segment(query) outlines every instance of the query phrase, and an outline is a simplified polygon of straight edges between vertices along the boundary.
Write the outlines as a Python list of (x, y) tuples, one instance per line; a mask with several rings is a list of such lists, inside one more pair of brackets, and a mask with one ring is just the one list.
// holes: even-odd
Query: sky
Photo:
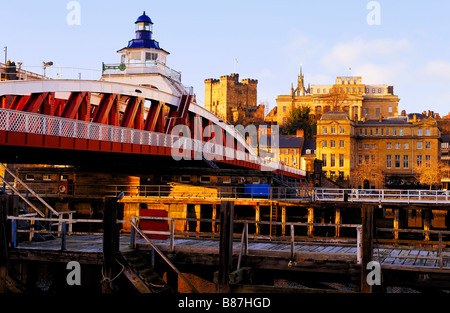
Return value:
[(400, 98), (399, 109), (412, 113), (431, 110), (443, 116), (450, 112), (450, 1), (382, 0), (377, 1), (361, 0), (307, 0), (229, 0), (225, 1), (183, 0), (130, 0), (126, 1), (80, 0), (76, 1), (62, 0), (22, 0), (10, 1), (0, 0), (0, 61), (4, 62), (4, 47), (7, 47), (7, 59), (21, 63), (23, 68), (42, 73), (41, 62), (53, 61), (54, 65), (47, 74), (64, 73), (62, 78), (71, 78), (81, 73), (83, 79), (99, 79), (102, 63), (119, 63), (118, 51), (135, 37), (134, 21), (145, 11), (153, 21), (153, 37), (169, 55), (167, 61), (168, 66), (182, 73), (182, 81), (185, 86), (193, 86), (199, 105), (204, 103), (205, 79), (238, 73), (240, 78), (258, 79), (258, 101), (273, 109), (278, 95), (289, 94), (292, 82), (296, 87), (297, 77), (301, 66), (307, 84), (333, 84), (337, 76), (362, 76), (363, 83), (393, 85), (395, 94)]

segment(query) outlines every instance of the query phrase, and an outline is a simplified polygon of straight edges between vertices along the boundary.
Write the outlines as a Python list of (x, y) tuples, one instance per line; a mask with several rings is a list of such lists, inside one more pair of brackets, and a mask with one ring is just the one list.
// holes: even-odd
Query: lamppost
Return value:
[(53, 64), (54, 63), (50, 61), (48, 62), (43, 62), (43, 74), (45, 78), (46, 75), (46, 68), (52, 66)]

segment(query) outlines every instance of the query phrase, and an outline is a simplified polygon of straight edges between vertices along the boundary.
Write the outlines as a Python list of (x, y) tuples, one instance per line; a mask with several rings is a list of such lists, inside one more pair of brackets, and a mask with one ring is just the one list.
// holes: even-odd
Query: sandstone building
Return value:
[(337, 77), (334, 85), (310, 85), (306, 88), (302, 71), (301, 69), (298, 77), (297, 88), (292, 85), (290, 94), (278, 96), (276, 100), (277, 104), (277, 122), (280, 126), (285, 124), (291, 110), (296, 107), (310, 107), (310, 113), (317, 121), (325, 113), (331, 111), (342, 111), (348, 114), (350, 120), (359, 121), (365, 119), (372, 119), (395, 117), (398, 115), (398, 104), (399, 100), (398, 96), (394, 95), (393, 86), (383, 85), (367, 85), (362, 82), (362, 77)]
[[(347, 113), (342, 111), (336, 112), (331, 111), (323, 114), (317, 125), (317, 158), (323, 161), (323, 171), (330, 178), (346, 182), (350, 186), (356, 188), (411, 188), (417, 186), (416, 180), (417, 168), (422, 165), (428, 166), (439, 161), (441, 153), (441, 137), (440, 130), (435, 119), (431, 117), (426, 117), (421, 114), (415, 114), (394, 118), (388, 118), (368, 119), (364, 121), (354, 121), (350, 119)], [(384, 180), (368, 179), (362, 183), (356, 180), (355, 171), (358, 167), (371, 171), (381, 171)], [(375, 169), (368, 165), (375, 163)]]
[(264, 105), (257, 105), (257, 85), (258, 81), (254, 79), (244, 79), (239, 82), (239, 74), (230, 74), (232, 75), (221, 76), (220, 79), (205, 79), (205, 108), (222, 119), (232, 124), (240, 124), (245, 125), (251, 123), (264, 123)]

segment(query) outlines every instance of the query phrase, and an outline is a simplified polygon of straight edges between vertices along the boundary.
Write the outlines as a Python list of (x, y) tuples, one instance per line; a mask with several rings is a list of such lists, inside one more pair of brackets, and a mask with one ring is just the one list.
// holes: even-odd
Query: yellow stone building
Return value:
[[(351, 187), (372, 188), (405, 188), (418, 186), (415, 179), (418, 167), (423, 164), (427, 166), (440, 160), (441, 138), (440, 130), (435, 119), (431, 117), (425, 117), (420, 114), (414, 114), (393, 118), (370, 119), (363, 121), (352, 121), (346, 112), (326, 112), (317, 123), (317, 158), (323, 161), (323, 169), (327, 177), (345, 182)], [(373, 178), (358, 181), (358, 169), (362, 172), (371, 172)], [(375, 177), (375, 173), (380, 173), (384, 179), (380, 180)]]
[(264, 105), (257, 105), (257, 85), (258, 81), (254, 79), (244, 79), (239, 82), (239, 74), (230, 74), (232, 75), (221, 76), (220, 79), (205, 79), (205, 108), (222, 119), (233, 124), (240, 124), (245, 125), (251, 123), (264, 123)]
[(394, 95), (393, 86), (383, 85), (367, 85), (362, 82), (362, 77), (337, 77), (334, 85), (311, 85), (305, 88), (304, 79), (301, 69), (296, 88), (295, 90), (292, 84), (290, 95), (279, 95), (276, 100), (277, 104), (277, 123), (281, 126), (285, 124), (292, 109), (298, 107), (310, 107), (310, 113), (317, 121), (321, 117), (323, 113), (334, 111), (342, 111), (347, 113), (351, 120), (359, 121), (365, 119), (377, 119), (381, 116), (385, 118), (398, 116), (398, 104), (399, 100), (398, 96)]

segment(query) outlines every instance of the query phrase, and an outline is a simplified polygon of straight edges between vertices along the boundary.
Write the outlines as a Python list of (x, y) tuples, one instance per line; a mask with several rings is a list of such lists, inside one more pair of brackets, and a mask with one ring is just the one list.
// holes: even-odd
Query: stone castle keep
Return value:
[(205, 108), (225, 120), (233, 124), (246, 124), (260, 121), (264, 122), (264, 105), (257, 105), (257, 87), (258, 81), (254, 79), (243, 79), (239, 82), (239, 74), (229, 74), (231, 75), (221, 76), (220, 79), (205, 79)]

